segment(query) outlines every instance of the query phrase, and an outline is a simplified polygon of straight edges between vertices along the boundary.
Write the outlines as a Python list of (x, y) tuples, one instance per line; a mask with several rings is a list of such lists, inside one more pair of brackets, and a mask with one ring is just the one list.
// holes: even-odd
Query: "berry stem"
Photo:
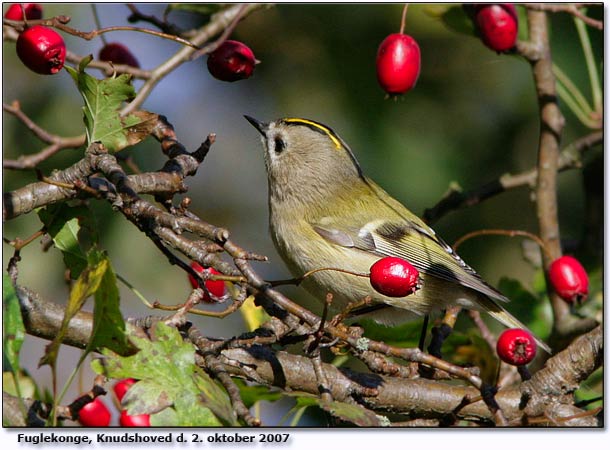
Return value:
[(404, 34), (404, 32), (406, 21), (406, 16), (408, 7), (408, 3), (406, 3), (404, 4), (402, 14), (400, 28), (399, 32), (400, 34)]
[(41, 20), (31, 21), (31, 23), (35, 23), (41, 25), (55, 28), (71, 35), (79, 37), (86, 40), (91, 40), (98, 36), (108, 32), (121, 31), (133, 31), (152, 35), (164, 39), (171, 40), (192, 48), (196, 50), (201, 48), (188, 40), (177, 36), (145, 28), (130, 26), (114, 26), (93, 30), (89, 32), (80, 31), (67, 25), (70, 20), (70, 17), (64, 16), (56, 16), (56, 17)]
[(319, 268), (308, 271), (301, 276), (297, 278), (288, 279), (272, 281), (269, 282), (271, 286), (292, 285), (299, 285), (306, 278), (318, 272), (325, 271), (334, 271), (348, 274), (360, 277), (370, 277), (370, 273), (358, 273), (349, 271), (344, 269), (334, 268)]
[(368, 274), (352, 272), (344, 269), (334, 268), (317, 268), (319, 269), (314, 269), (309, 271), (305, 273), (299, 278), (297, 279), (298, 283), (302, 282), (305, 278), (314, 274), (318, 272), (325, 271), (335, 271), (352, 275), (362, 277), (369, 277), (370, 275)]
[(454, 242), (453, 249), (456, 250), (462, 243), (471, 238), (476, 237), (482, 235), (502, 235), (510, 237), (521, 236), (527, 237), (531, 239), (537, 243), (545, 255), (549, 256), (549, 253), (547, 249), (545, 244), (540, 237), (532, 233), (526, 231), (520, 230), (489, 229), (484, 229), (471, 232), (464, 235)]

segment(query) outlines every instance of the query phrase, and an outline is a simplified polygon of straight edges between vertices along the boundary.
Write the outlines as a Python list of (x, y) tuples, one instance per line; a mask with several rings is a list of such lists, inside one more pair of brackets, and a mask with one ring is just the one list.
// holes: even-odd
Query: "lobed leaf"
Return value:
[(150, 133), (156, 122), (157, 115), (146, 111), (135, 112), (125, 116), (121, 116), (120, 111), (124, 102), (131, 101), (135, 96), (135, 91), (131, 83), (132, 76), (124, 74), (100, 80), (86, 73), (85, 69), (92, 57), (82, 59), (77, 70), (66, 66), (84, 100), (85, 105), (83, 109), (88, 144), (100, 141), (110, 153), (119, 151), (140, 141)]
[[(92, 363), (93, 370), (111, 378), (133, 378), (139, 381), (131, 387), (123, 399), (122, 405), (126, 408), (129, 414), (151, 414), (155, 416), (152, 423), (160, 423), (185, 426), (220, 426), (224, 424), (239, 425), (227, 395), (212, 379), (195, 365), (195, 348), (191, 343), (185, 342), (177, 330), (159, 322), (151, 329), (151, 340), (133, 333), (128, 336), (139, 350), (136, 354), (129, 356), (121, 356), (107, 349), (103, 351), (104, 361), (96, 360)], [(165, 411), (170, 409), (174, 412)]]

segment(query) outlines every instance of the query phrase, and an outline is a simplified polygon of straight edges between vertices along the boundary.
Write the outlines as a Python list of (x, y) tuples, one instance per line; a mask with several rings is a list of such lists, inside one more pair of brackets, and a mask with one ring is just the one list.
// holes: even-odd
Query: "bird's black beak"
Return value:
[(269, 124), (267, 123), (262, 122), (254, 118), (247, 115), (244, 115), (245, 119), (252, 125), (264, 136), (266, 136), (266, 134)]

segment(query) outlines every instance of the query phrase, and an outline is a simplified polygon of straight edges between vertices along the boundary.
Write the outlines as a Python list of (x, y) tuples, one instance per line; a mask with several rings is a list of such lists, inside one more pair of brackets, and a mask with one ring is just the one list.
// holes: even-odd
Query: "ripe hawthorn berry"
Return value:
[(14, 3), (9, 7), (4, 16), (6, 19), (18, 21), (23, 21), (23, 12), (25, 9), (25, 18), (28, 20), (37, 20), (42, 18), (43, 12), (42, 5), (35, 3), (28, 3), (22, 4), (18, 3)]
[(132, 378), (126, 378), (128, 379), (123, 379), (116, 382), (113, 389), (118, 401), (121, 402), (124, 396), (132, 385), (136, 383), (136, 380)]
[(484, 44), (491, 49), (497, 52), (504, 52), (513, 48), (516, 43), (518, 32), (518, 18), (515, 6), (511, 4), (504, 3), (502, 4), (495, 4), (477, 5), (475, 8), (475, 23)]
[(408, 262), (398, 257), (386, 257), (379, 260), (372, 265), (370, 269), (370, 282), (372, 286), (377, 292), (390, 297), (403, 297), (414, 293), (418, 287), (419, 273), (417, 269)]
[(553, 288), (562, 299), (569, 303), (580, 303), (587, 299), (589, 285), (588, 276), (584, 268), (576, 258), (567, 255), (559, 258), (552, 262), (549, 268), (549, 279)]
[(63, 67), (65, 61), (66, 53), (65, 43), (61, 35), (51, 29), (43, 26), (37, 25), (26, 29), (19, 35), (16, 45), (16, 50), (19, 57), (26, 67), (39, 74), (54, 74), (60, 71)]
[(249, 78), (253, 73), (257, 61), (252, 50), (247, 46), (241, 42), (233, 40), (227, 40), (208, 56), (207, 66), (210, 73), (216, 78), (222, 81), (232, 82), (243, 79)]
[(129, 415), (126, 410), (122, 410), (120, 415), (119, 422), (122, 427), (150, 427), (150, 415), (148, 414), (133, 415)]
[(109, 426), (111, 419), (110, 411), (103, 401), (97, 396), (93, 401), (85, 405), (79, 412), (79, 416), (78, 420), (81, 425), (89, 427), (105, 427)]
[[(202, 301), (212, 303), (222, 301), (226, 293), (226, 286), (224, 281), (218, 280), (205, 280), (205, 286), (210, 294), (206, 293)], [(191, 262), (191, 266), (196, 272), (201, 273), (207, 272), (216, 275), (221, 273), (213, 268), (205, 268), (195, 261)], [(193, 289), (199, 287), (198, 281), (189, 273), (188, 278)]]
[(520, 366), (526, 365), (533, 360), (536, 355), (537, 345), (533, 336), (525, 330), (517, 328), (505, 330), (499, 337), (496, 347), (497, 353), (501, 360), (511, 365)]
[(421, 61), (420, 49), (417, 43), (411, 36), (400, 33), (388, 35), (380, 45), (378, 49), (376, 61), (376, 68), (378, 81), (381, 87), (390, 95), (397, 95), (404, 94), (415, 86), (420, 73)]
[(111, 62), (114, 64), (125, 64), (130, 66), (139, 68), (140, 66), (137, 60), (127, 47), (120, 43), (116, 42), (107, 43), (100, 51), (98, 56), (101, 61)]

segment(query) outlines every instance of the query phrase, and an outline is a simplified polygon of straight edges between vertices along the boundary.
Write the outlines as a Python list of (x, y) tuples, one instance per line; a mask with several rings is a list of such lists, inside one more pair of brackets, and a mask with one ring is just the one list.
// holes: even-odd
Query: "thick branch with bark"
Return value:
[[(321, 367), (327, 380), (334, 400), (351, 403), (356, 402), (381, 413), (386, 412), (400, 413), (414, 418), (433, 419), (454, 415), (461, 419), (484, 423), (492, 423), (494, 417), (482, 400), (469, 402), (480, 396), (476, 388), (423, 379), (406, 379), (340, 369), (331, 364), (322, 363)], [(594, 416), (572, 417), (584, 411), (571, 407), (569, 416), (563, 413), (573, 403), (573, 393), (587, 377), (601, 365), (603, 356), (603, 329), (598, 327), (592, 331), (580, 337), (562, 352), (549, 359), (543, 369), (534, 374), (531, 380), (499, 391), (495, 398), (508, 420), (519, 424), (548, 415), (558, 424), (565, 425), (568, 418), (570, 426), (599, 426)], [(198, 348), (207, 343), (211, 352), (220, 351), (220, 359), (211, 359), (216, 364), (222, 364), (222, 371), (241, 378), (290, 391), (302, 391), (318, 395), (318, 385), (314, 364), (310, 358), (274, 350), (260, 343), (252, 344), (252, 337), (244, 337), (241, 345), (238, 339), (221, 340), (201, 337), (197, 340)], [(18, 288), (18, 293), (28, 333), (47, 339), (54, 337), (61, 326), (64, 308), (47, 301), (28, 289)], [(92, 328), (92, 313), (81, 312), (69, 323), (66, 344), (82, 348), (86, 347)], [(201, 364), (205, 364), (206, 359), (200, 359)]]
[[(540, 119), (540, 134), (539, 138), (537, 180), (535, 189), (537, 214), (539, 226), (539, 234), (547, 251), (543, 254), (543, 265), (546, 277), (550, 264), (562, 255), (557, 207), (557, 176), (559, 168), (561, 138), (565, 120), (559, 107), (550, 46), (547, 15), (544, 11), (528, 10), (528, 21), (530, 36), (528, 49), (524, 51), (524, 46), (518, 47), (531, 64), (535, 87), (538, 99)], [(596, 326), (596, 321), (589, 319), (577, 319), (571, 314), (569, 305), (555, 293), (547, 278), (547, 292), (551, 302), (554, 317), (552, 334), (550, 340), (554, 345), (556, 350), (563, 348), (572, 338)]]

